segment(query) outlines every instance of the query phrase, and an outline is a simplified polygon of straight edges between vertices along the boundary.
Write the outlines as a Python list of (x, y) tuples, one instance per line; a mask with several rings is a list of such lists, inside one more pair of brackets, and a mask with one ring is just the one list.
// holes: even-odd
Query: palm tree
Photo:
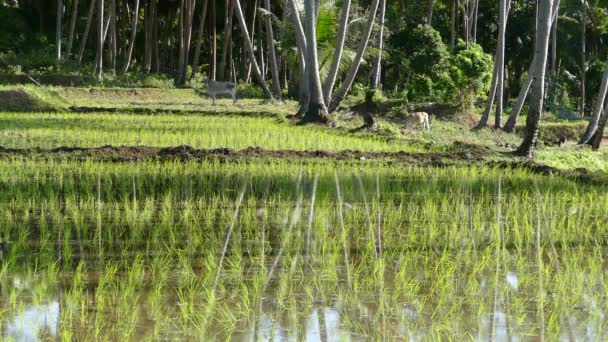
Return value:
[(540, 122), (543, 109), (545, 90), (545, 78), (548, 55), (549, 40), (552, 21), (553, 6), (556, 0), (539, 0), (538, 23), (535, 46), (535, 52), (532, 69), (534, 70), (534, 76), (530, 92), (530, 107), (526, 122), (525, 135), (521, 145), (514, 153), (515, 155), (524, 156), (530, 159), (534, 157), (535, 148), (538, 138), (540, 127)]
[(607, 64), (603, 75), (599, 94), (595, 104), (593, 113), (590, 121), (584, 133), (579, 142), (579, 144), (586, 144), (589, 142), (596, 131), (597, 130), (605, 100), (608, 93), (608, 64)]
[(351, 0), (345, 0), (343, 4), (338, 33), (331, 66), (323, 88), (324, 98), (327, 104), (331, 99), (333, 90), (337, 77), (344, 47), (346, 37), (351, 5)]
[(305, 122), (319, 122), (326, 123), (329, 121), (327, 108), (324, 101), (319, 71), (317, 43), (316, 36), (316, 26), (317, 8), (314, 0), (305, 0), (306, 37), (307, 53), (306, 66), (310, 88), (310, 97), (308, 107), (303, 120)]

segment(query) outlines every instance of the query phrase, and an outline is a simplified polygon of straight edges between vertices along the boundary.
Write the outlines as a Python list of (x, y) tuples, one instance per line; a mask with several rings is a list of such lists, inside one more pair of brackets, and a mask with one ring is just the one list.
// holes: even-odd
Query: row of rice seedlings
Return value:
[[(13, 250), (5, 263), (5, 274), (16, 274), (24, 268), (31, 274), (42, 273), (57, 261), (55, 239), (61, 231), (62, 269), (75, 274), (66, 274), (69, 284), (61, 292), (61, 333), (81, 337), (92, 331), (102, 338), (154, 336), (232, 336), (258, 325), (273, 316), (275, 335), (294, 330), (301, 335), (313, 311), (319, 321), (327, 318), (327, 308), (340, 319), (340, 329), (328, 333), (373, 336), (381, 331), (389, 336), (466, 336), (471, 333), (487, 336), (500, 331), (500, 323), (508, 318), (514, 333), (539, 335), (543, 330), (555, 337), (567, 329), (563, 319), (575, 320), (564, 308), (580, 306), (582, 321), (595, 316), (607, 301), (597, 288), (602, 262), (587, 266), (588, 252), (581, 252), (567, 244), (560, 245), (560, 260), (567, 260), (557, 273), (594, 279), (576, 289), (583, 295), (572, 300), (563, 294), (572, 278), (551, 280), (555, 260), (542, 264), (543, 254), (527, 255), (532, 245), (540, 251), (555, 245), (550, 238), (538, 239), (539, 221), (547, 238), (563, 228), (570, 232), (565, 238), (583, 232), (577, 225), (600, 221), (602, 205), (593, 206), (605, 195), (591, 187), (591, 203), (583, 208), (593, 214), (578, 215), (570, 224), (555, 223), (571, 213), (551, 196), (528, 195), (515, 185), (517, 176), (479, 180), (489, 189), (474, 196), (462, 196), (462, 185), (441, 178), (454, 170), (426, 171), (436, 178), (414, 187), (422, 178), (416, 170), (400, 179), (383, 169), (377, 177), (361, 175), (363, 186), (356, 180), (341, 179), (334, 173), (315, 175), (308, 169), (299, 190), (293, 191), (295, 168), (280, 164), (283, 169), (271, 175), (278, 178), (271, 185), (247, 183), (255, 174), (235, 178), (223, 168), (224, 184), (242, 191), (220, 196), (221, 189), (210, 191), (211, 196), (196, 206), (194, 190), (182, 198), (177, 190), (157, 199), (149, 191), (160, 186), (149, 183), (139, 192), (112, 197), (113, 191), (133, 184), (132, 173), (87, 171), (94, 175), (80, 177), (90, 185), (89, 191), (64, 193), (53, 202), (52, 170), (25, 173), (24, 179), (34, 179), (34, 190), (11, 202), (4, 213), (28, 213), (29, 219), (20, 223), (15, 216), (4, 231)], [(152, 198), (152, 211), (160, 214), (147, 225), (128, 225), (139, 210), (133, 208), (123, 225), (113, 224), (112, 218), (124, 216), (125, 209), (99, 215), (117, 199), (130, 209), (139, 198)], [(104, 229), (71, 229), (65, 213), (101, 216)], [(14, 307), (6, 318), (24, 311), (29, 297), (9, 284), (10, 296), (1, 299)], [(390, 189), (369, 206), (352, 199), (361, 198), (365, 186)], [(80, 230), (85, 252), (95, 258), (73, 257), (69, 244)], [(378, 217), (384, 247), (380, 258), (377, 239), (370, 232), (370, 217)], [(259, 198), (279, 184), (290, 184), (281, 194), (267, 196), (259, 217)], [(150, 332), (138, 332), (136, 327), (147, 322), (142, 316), (151, 312), (158, 318)], [(518, 230), (493, 230), (499, 221), (507, 228), (509, 220), (519, 223)], [(44, 216), (36, 214), (36, 200), (49, 199)], [(161, 179), (178, 190), (183, 181), (173, 181), (168, 172)], [(72, 197), (86, 198), (81, 214), (79, 204), (70, 206), (67, 212), (63, 203), (80, 203)], [(580, 207), (580, 194), (561, 193)], [(309, 213), (308, 223), (293, 218), (297, 212)], [(30, 225), (44, 218), (49, 221), (38, 230)], [(61, 163), (58, 168), (67, 175), (74, 170)], [(100, 236), (104, 244), (97, 247), (89, 242)], [(87, 269), (107, 278), (97, 282)], [(46, 247), (32, 252), (32, 240)], [(598, 333), (604, 332), (601, 320), (593, 324)], [(563, 293), (559, 298), (540, 296), (544, 293)], [(441, 187), (452, 190), (439, 194), (430, 190)], [(265, 254), (276, 255), (282, 250), (283, 258), (266, 258)], [(582, 322), (571, 323), (575, 336)], [(204, 173), (206, 165), (201, 165), (201, 178), (214, 178)], [(593, 257), (600, 260), (602, 253), (594, 247)], [(518, 275), (515, 285), (508, 280), (511, 273)], [(577, 246), (594, 246), (582, 238)], [(412, 186), (401, 193), (398, 184)], [(218, 267), (220, 257), (225, 257), (224, 267)], [(518, 240), (510, 236), (516, 233), (525, 237)], [(498, 183), (505, 194), (497, 196)], [(262, 240), (261, 247), (247, 245)], [(466, 325), (468, 321), (479, 322), (479, 326)], [(126, 243), (113, 252), (120, 240)], [(285, 226), (285, 235), (275, 232)], [(111, 265), (118, 261), (117, 272)], [(15, 177), (14, 184), (24, 181)], [(246, 198), (242, 187), (249, 190)]]
[(398, 142), (367, 136), (355, 136), (315, 127), (297, 126), (271, 118), (226, 116), (218, 117), (191, 115), (161, 115), (147, 116), (127, 114), (19, 113), (0, 113), (0, 145), (13, 148), (28, 148), (39, 147), (50, 148), (62, 146), (96, 147), (105, 145), (126, 146), (139, 145), (164, 147), (169, 146), (190, 145), (196, 148), (229, 148), (242, 149), (253, 146), (269, 149), (320, 150), (346, 150), (357, 149), (369, 151), (413, 151), (421, 149)]

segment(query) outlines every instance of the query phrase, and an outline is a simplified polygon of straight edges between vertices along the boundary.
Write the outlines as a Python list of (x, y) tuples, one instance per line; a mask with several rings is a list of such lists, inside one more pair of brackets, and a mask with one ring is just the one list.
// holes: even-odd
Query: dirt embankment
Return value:
[(35, 148), (31, 149), (13, 149), (0, 147), (0, 158), (7, 158), (22, 157), (48, 159), (93, 160), (111, 162), (123, 162), (157, 160), (163, 161), (178, 160), (186, 161), (215, 159), (224, 161), (239, 160), (247, 160), (260, 158), (350, 161), (365, 162), (377, 161), (408, 165), (436, 167), (441, 167), (475, 165), (504, 169), (524, 169), (536, 174), (540, 174), (548, 176), (559, 176), (586, 183), (600, 184), (604, 185), (608, 184), (608, 177), (603, 174), (593, 173), (586, 169), (564, 170), (533, 162), (520, 160), (502, 161), (489, 161), (488, 158), (497, 154), (489, 148), (460, 142), (456, 142), (447, 152), (427, 152), (423, 153), (403, 152), (364, 152), (355, 150), (327, 151), (267, 150), (255, 147), (238, 150), (228, 148), (210, 149), (196, 149), (186, 145), (164, 148), (144, 146), (105, 146), (94, 148), (68, 147), (61, 147), (50, 149)]
[(495, 152), (487, 148), (463, 143), (456, 143), (448, 152), (423, 153), (401, 152), (365, 152), (354, 150), (333, 151), (313, 150), (268, 150), (256, 147), (251, 147), (241, 150), (237, 150), (229, 148), (209, 149), (197, 149), (186, 145), (164, 148), (144, 146), (105, 146), (94, 148), (68, 147), (61, 147), (49, 149), (34, 148), (28, 149), (13, 149), (0, 147), (0, 159), (15, 156), (23, 156), (45, 158), (90, 159), (115, 162), (153, 160), (187, 160), (222, 159), (280, 158), (347, 160), (367, 161), (374, 160), (393, 161), (414, 164), (437, 164), (451, 161), (456, 162), (469, 163), (480, 162)]

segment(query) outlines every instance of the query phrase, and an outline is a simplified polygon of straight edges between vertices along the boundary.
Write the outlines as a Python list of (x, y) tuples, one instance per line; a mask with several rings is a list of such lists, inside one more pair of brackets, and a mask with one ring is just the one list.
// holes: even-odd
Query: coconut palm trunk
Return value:
[(96, 0), (91, 0), (90, 6), (89, 9), (87, 22), (85, 28), (85, 30), (83, 34), (81, 43), (77, 60), (77, 65), (80, 66), (83, 57), (91, 26), (94, 18), (95, 10)]
[(308, 108), (303, 119), (304, 122), (317, 122), (326, 123), (329, 121), (327, 108), (324, 101), (322, 87), (319, 73), (318, 54), (316, 36), (316, 27), (317, 9), (315, 5), (315, 0), (305, 0), (306, 41), (307, 53), (306, 67), (308, 75), (308, 79), (310, 88), (310, 96)]
[(200, 59), (201, 47), (203, 40), (203, 34), (205, 21), (207, 14), (208, 2), (210, 1), (205, 0), (202, 7), (200, 19), (198, 29), (198, 35), (196, 40), (195, 51), (192, 64), (192, 73), (191, 77), (193, 77), (198, 73), (199, 63)]
[(280, 102), (282, 99), (280, 77), (276, 55), (276, 52), (274, 40), (274, 34), (272, 25), (271, 14), (270, 0), (265, 0), (265, 6), (268, 13), (264, 16), (266, 28), (266, 32), (267, 46), (271, 71), (273, 83), (273, 89), (274, 95)]
[(380, 9), (380, 30), (378, 38), (378, 55), (375, 61), (372, 77), (371, 83), (370, 85), (372, 89), (377, 89), (379, 86), (381, 77), (382, 65), (382, 60), (384, 37), (385, 20), (386, 6), (386, 0), (381, 0)]
[(67, 60), (70, 56), (72, 49), (74, 40), (76, 21), (78, 13), (78, 10), (79, 0), (74, 0), (72, 6), (73, 6), (72, 11), (72, 16), (70, 20), (70, 24), (68, 38), (68, 44), (65, 53), (65, 57)]
[(373, 0), (368, 13), (367, 22), (366, 26), (363, 32), (357, 53), (352, 63), (349, 71), (341, 86), (333, 96), (329, 106), (329, 112), (335, 111), (350, 89), (357, 74), (365, 52), (369, 43), (372, 30), (379, 4), (379, 0)]
[(298, 58), (300, 78), (299, 83), (299, 105), (298, 116), (303, 116), (307, 111), (310, 98), (310, 90), (306, 65), (307, 46), (306, 45), (306, 36), (300, 19), (300, 15), (294, 0), (288, 0), (288, 3), (292, 19), (296, 34), (297, 54)]
[(224, 81), (226, 80), (225, 77), (227, 65), (228, 53), (232, 43), (232, 21), (234, 9), (234, 1), (228, 1), (225, 15), (224, 26), (224, 37), (223, 41), (222, 52), (220, 60), (218, 67), (218, 79)]
[(57, 0), (57, 4), (56, 27), (56, 56), (57, 60), (61, 60), (62, 56), (61, 43), (62, 43), (61, 39), (62, 35), (62, 28), (63, 6), (63, 0)]
[(594, 150), (598, 150), (600, 148), (604, 135), (604, 131), (606, 126), (608, 122), (608, 105), (606, 105), (604, 109), (604, 112), (598, 124), (598, 126), (593, 136), (588, 144), (590, 144)]
[(535, 52), (533, 63), (534, 76), (530, 92), (530, 108), (527, 118), (524, 138), (519, 148), (514, 153), (515, 155), (524, 156), (530, 159), (534, 157), (535, 149), (539, 134), (540, 126), (544, 103), (546, 66), (548, 57), (549, 40), (552, 21), (552, 16), (555, 0), (539, 0), (538, 7), (538, 26), (536, 35)]
[(103, 51), (104, 29), (104, 0), (98, 0), (97, 5), (98, 3), (98, 10), (97, 33), (97, 47), (96, 66), (95, 71), (96, 69), (96, 79), (101, 80), (103, 73)]
[(593, 136), (597, 129), (600, 119), (608, 91), (608, 64), (607, 64), (603, 75), (599, 93), (595, 103), (594, 108), (591, 119), (584, 133), (579, 142), (579, 144), (584, 144), (588, 143)]
[(124, 73), (128, 72), (131, 62), (132, 55), (135, 43), (135, 39), (136, 37), (139, 14), (140, 0), (135, 0), (135, 5), (133, 13), (132, 25), (132, 29), (131, 34), (129, 41), (129, 46), (126, 55), (125, 64), (123, 70)]
[(336, 45), (334, 49), (333, 57), (329, 72), (324, 84), (323, 90), (325, 102), (329, 103), (331, 99), (333, 90), (337, 77), (341, 61), (344, 48), (350, 13), (351, 4), (351, 0), (343, 0), (342, 9), (336, 42)]
[(246, 22), (245, 21), (240, 3), (240, 0), (234, 0), (235, 4), (235, 14), (242, 33), (242, 37), (245, 41), (246, 50), (252, 64), (252, 69), (255, 77), (258, 81), (263, 90), (263, 91), (268, 98), (273, 99), (272, 95), (264, 78), (261, 73), (255, 57), (253, 45), (249, 37), (249, 35)]

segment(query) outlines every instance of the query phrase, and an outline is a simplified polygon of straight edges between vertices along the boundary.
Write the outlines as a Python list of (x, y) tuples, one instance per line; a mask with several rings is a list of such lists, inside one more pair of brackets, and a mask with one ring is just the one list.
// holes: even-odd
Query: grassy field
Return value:
[[(294, 112), (294, 103), (282, 105), (244, 99), (242, 107), (231, 107), (226, 101), (213, 109), (190, 90), (153, 91), (149, 90), (55, 89), (32, 90), (38, 100), (57, 95), (55, 111), (0, 112), (0, 286), (0, 331), (3, 339), (108, 340), (350, 340), (441, 340), (496, 339), (601, 340), (607, 334), (606, 249), (608, 242), (608, 193), (605, 183), (534, 172), (519, 166), (521, 161), (505, 154), (519, 137), (487, 130), (472, 132), (461, 122), (439, 118), (432, 120), (432, 132), (402, 130), (397, 120), (380, 120), (380, 132), (350, 132), (361, 120), (347, 115), (338, 116), (338, 128), (300, 126), (284, 117)], [(457, 166), (441, 158), (441, 165), (400, 160), (371, 160), (344, 154), (342, 159), (280, 157), (135, 159), (127, 161), (52, 153), (44, 148), (97, 146), (164, 147), (188, 145), (198, 149), (259, 147), (266, 150), (398, 152), (433, 156), (462, 147), (455, 154), (464, 155)], [(570, 146), (563, 148), (540, 147), (537, 160), (568, 171), (585, 166), (590, 174), (605, 176), (608, 166), (606, 151), (595, 152)], [(69, 107), (117, 109), (111, 112), (74, 113)], [(176, 113), (135, 112), (137, 108), (169, 110)], [(467, 153), (485, 152), (466, 166)], [(487, 164), (500, 159), (504, 164)]]

